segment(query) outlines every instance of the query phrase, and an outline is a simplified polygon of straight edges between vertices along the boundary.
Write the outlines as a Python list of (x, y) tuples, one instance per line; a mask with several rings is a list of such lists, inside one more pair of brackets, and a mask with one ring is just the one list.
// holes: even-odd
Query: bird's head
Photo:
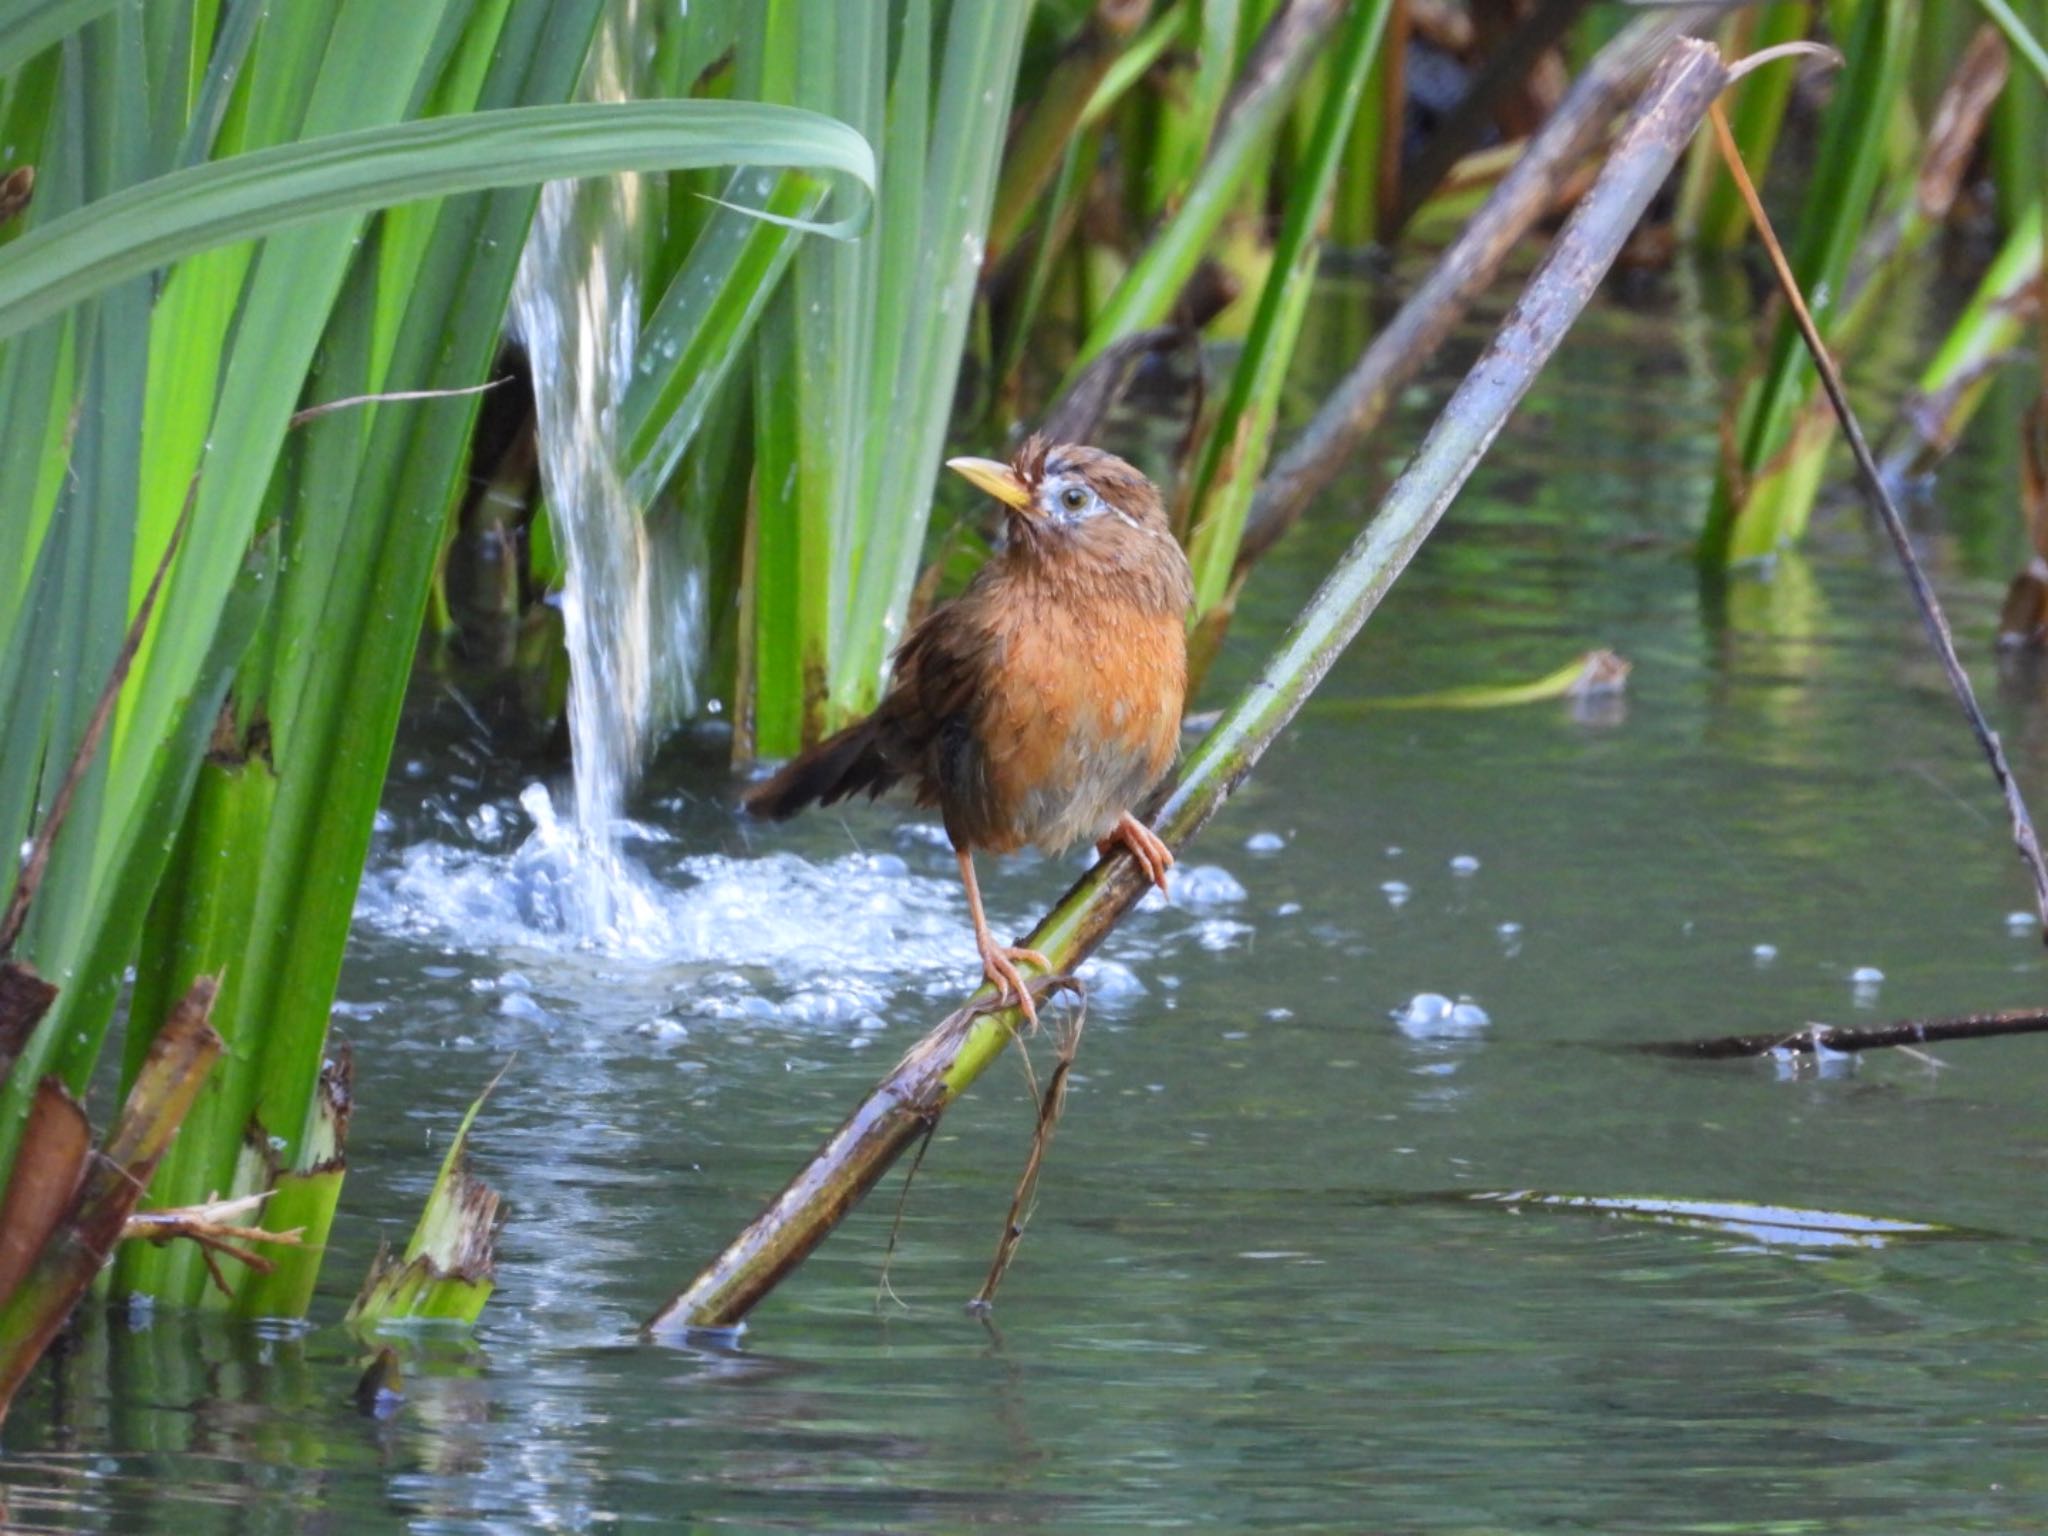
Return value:
[(1035, 435), (1024, 442), (1009, 463), (979, 458), (953, 458), (947, 465), (1004, 506), (1011, 544), (1051, 554), (1062, 548), (1108, 540), (1114, 543), (1133, 533), (1172, 539), (1161, 495), (1148, 478), (1124, 460), (1105, 451), (1080, 444), (1052, 444)]

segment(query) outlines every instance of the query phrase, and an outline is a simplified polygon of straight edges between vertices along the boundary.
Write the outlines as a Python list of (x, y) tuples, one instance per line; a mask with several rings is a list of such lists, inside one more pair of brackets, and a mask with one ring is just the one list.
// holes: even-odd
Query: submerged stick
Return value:
[(1963, 1015), (1927, 1020), (1904, 1020), (1884, 1025), (1855, 1028), (1810, 1024), (1796, 1031), (1724, 1036), (1693, 1040), (1643, 1043), (1635, 1048), (1642, 1052), (1685, 1059), (1710, 1060), (1757, 1057), (1781, 1050), (1802, 1053), (1825, 1051), (1846, 1053), (1885, 1048), (1906, 1048), (1956, 1041), (2004, 1037), (2048, 1032), (2048, 1011), (2028, 1009)]
[[(1169, 845), (1182, 846), (1212, 817), (1282, 731), (1365, 622), (1443, 514), (1587, 302), (1726, 79), (1711, 45), (1678, 41), (1654, 78), (1597, 182), (1579, 206), (1489, 347), (1451, 399), (1373, 520), (1337, 564), (1255, 681), (1201, 742), (1153, 822)], [(953, 1013), (904, 1057), (756, 1220), (649, 1321), (651, 1332), (734, 1327), (819, 1244), (890, 1166), (1006, 1047), (1016, 1027), (1015, 1010), (988, 1013), (971, 1006)], [(1076, 967), (1148, 888), (1134, 861), (1120, 853), (1086, 872), (1026, 940), (1063, 972)]]
[(2016, 850), (2032, 877), (2044, 943), (2048, 943), (2048, 871), (2025, 800), (2008, 764), (1999, 737), (1985, 717), (1958, 654), (1940, 604), (1914, 550), (1905, 523), (1847, 397), (1842, 377), (1816, 326), (1734, 140), (1724, 113), (1716, 106), (1708, 113), (1718, 148), (1751, 214), (1779, 283), (1860, 471), (1867, 497), (1880, 516), (1942, 669), (2003, 794)]
[(1239, 570), (1247, 569), (1299, 519), (1306, 506), (1385, 416), (1396, 395), (1432, 356), (1534, 224), (1551, 210), (1565, 181), (1605, 135), (1614, 117), (1630, 103), (1674, 39), (1717, 12), (1713, 5), (1689, 5), (1638, 19), (1595, 58), (1493, 193), (1323, 404), (1298, 438), (1277, 456), (1253, 499), (1236, 559)]

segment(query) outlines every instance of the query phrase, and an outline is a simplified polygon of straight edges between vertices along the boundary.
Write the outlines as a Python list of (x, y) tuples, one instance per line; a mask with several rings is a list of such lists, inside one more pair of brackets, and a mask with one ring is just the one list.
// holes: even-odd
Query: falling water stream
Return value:
[[(513, 322), (528, 354), (533, 379), (543, 488), (565, 572), (560, 600), (570, 672), (568, 711), (573, 770), (570, 816), (565, 824), (545, 786), (531, 786), (521, 800), (536, 827), (524, 855), (539, 903), (551, 910), (564, 936), (604, 950), (630, 947), (656, 923), (647, 880), (622, 854), (620, 833), (627, 795), (659, 735), (689, 708), (702, 628), (702, 573), (672, 541), (653, 536), (618, 449), (618, 413), (634, 368), (641, 302), (631, 265), (646, 201), (639, 176), (546, 184), (517, 275)], [(582, 93), (593, 101), (622, 101), (631, 98), (633, 42), (641, 33), (640, 0), (614, 0), (593, 51)]]

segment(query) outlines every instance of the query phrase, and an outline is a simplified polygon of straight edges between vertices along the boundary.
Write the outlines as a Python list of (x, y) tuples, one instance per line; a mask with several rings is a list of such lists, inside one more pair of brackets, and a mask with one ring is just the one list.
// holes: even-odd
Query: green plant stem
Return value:
[(1096, 92), (1145, 17), (1150, 0), (1110, 0), (1093, 8), (1076, 39), (1040, 83), (1028, 113), (1006, 149), (989, 222), (984, 254), (984, 269), (994, 269), (1013, 248), (1043, 190), (1055, 174), (1084, 117), (1094, 108)]
[[(1688, 40), (1673, 45), (1602, 172), (1483, 355), (1456, 392), (1371, 523), (1343, 556), (1250, 688), (1205, 737), (1154, 820), (1169, 844), (1184, 845), (1208, 821), (1276, 739), (1374, 610), (1436, 524), (1585, 305), (1727, 78), (1713, 47)], [(654, 1332), (733, 1327), (818, 1244), (891, 1165), (1006, 1048), (1018, 1021), (1014, 1011), (982, 1012), (971, 1006), (952, 1014), (906, 1056), (756, 1221), (649, 1322)], [(1080, 963), (1146, 888), (1133, 861), (1120, 853), (1085, 874), (1027, 940), (1063, 972)]]

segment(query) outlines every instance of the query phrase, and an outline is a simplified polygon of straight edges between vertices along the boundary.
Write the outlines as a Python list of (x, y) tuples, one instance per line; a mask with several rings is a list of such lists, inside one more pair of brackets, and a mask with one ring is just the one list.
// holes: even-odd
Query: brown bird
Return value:
[(1121, 844), (1162, 890), (1173, 854), (1131, 811), (1164, 777), (1175, 756), (1186, 681), (1185, 623), (1192, 599), (1191, 571), (1152, 482), (1123, 460), (1090, 446), (1049, 444), (1034, 436), (1008, 465), (978, 457), (950, 459), (950, 467), (1003, 504), (1006, 530), (997, 552), (956, 599), (935, 609), (914, 628), (895, 654), (892, 684), (874, 714), (810, 748), (744, 797), (746, 810), (776, 820), (865, 791), (871, 798), (907, 779), (920, 805), (938, 807), (958, 860), (986, 977), (1036, 1024), (1035, 1007), (1018, 962), (1052, 971), (1045, 955), (996, 942), (983, 911), (972, 856), (977, 849), (1006, 854), (1029, 843), (1054, 854), (1087, 836), (1105, 857)]

